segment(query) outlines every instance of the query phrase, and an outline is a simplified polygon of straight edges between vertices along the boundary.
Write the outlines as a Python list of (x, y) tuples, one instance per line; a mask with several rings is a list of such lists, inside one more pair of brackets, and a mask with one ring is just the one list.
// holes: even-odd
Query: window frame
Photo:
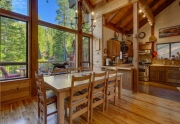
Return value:
[[(29, 50), (30, 48), (29, 47), (30, 39), (29, 38), (31, 33), (29, 32), (31, 32), (29, 28), (29, 26), (31, 23), (30, 17), (28, 13), (27, 17), (26, 15), (24, 15), (11, 11), (0, 8), (0, 17), (3, 17), (16, 20), (19, 21), (25, 22), (26, 24), (26, 62), (1, 62), (0, 65), (5, 65), (3, 66), (12, 65), (25, 65), (26, 67), (26, 73), (25, 77), (21, 77), (13, 79), (9, 78), (10, 79), (4, 79), (0, 81), (5, 81), (12, 80), (14, 81), (19, 79), (30, 78), (28, 77), (29, 75), (29, 55), (30, 57)], [(30, 9), (30, 1), (32, 0), (29, 0), (28, 4), (29, 6)], [(29, 9), (28, 10), (29, 12)]]
[[(83, 61), (82, 59), (82, 65), (84, 63), (88, 63), (90, 67), (90, 44), (91, 38), (87, 36), (83, 35), (82, 38), (82, 42), (83, 40), (83, 37), (88, 38), (88, 50), (89, 56), (88, 57), (88, 61)], [(82, 43), (82, 50), (83, 48), (83, 42)], [(83, 55), (82, 53), (82, 57), (83, 59)]]
[(176, 43), (180, 43), (180, 41), (176, 42), (172, 42), (168, 43), (160, 43), (156, 44), (156, 49), (158, 53), (157, 47), (158, 45), (167, 44), (169, 45), (169, 58), (172, 57), (171, 52), (171, 48), (172, 50), (171, 45), (171, 44)]

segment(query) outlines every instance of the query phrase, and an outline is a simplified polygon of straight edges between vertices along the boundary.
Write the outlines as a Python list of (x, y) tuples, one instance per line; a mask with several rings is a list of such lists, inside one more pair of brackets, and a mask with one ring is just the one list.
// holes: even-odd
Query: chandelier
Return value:
[[(78, 23), (78, 19), (81, 18), (82, 18), (82, 22), (81, 26), (82, 24), (81, 29), (83, 30), (87, 30), (85, 31), (91, 32), (95, 29), (96, 25), (94, 24), (96, 21), (94, 18), (94, 12), (89, 13), (84, 5), (85, 4), (82, 4), (81, 9), (82, 16), (80, 17), (78, 17), (78, 10), (75, 10), (75, 15), (74, 19), (72, 17), (71, 19), (71, 23), (70, 23), (72, 28), (75, 29), (77, 25), (77, 28), (79, 24)], [(73, 23), (73, 20), (75, 19), (75, 23)], [(92, 19), (89, 19), (90, 18)]]

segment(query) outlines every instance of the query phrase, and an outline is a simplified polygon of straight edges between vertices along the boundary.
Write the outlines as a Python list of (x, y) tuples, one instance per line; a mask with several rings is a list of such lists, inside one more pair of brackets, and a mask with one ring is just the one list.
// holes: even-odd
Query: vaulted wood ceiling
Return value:
[[(120, 32), (124, 34), (131, 34), (133, 30), (133, 4), (128, 4), (128, 5), (124, 7), (109, 13), (105, 14), (104, 17), (105, 18), (105, 22), (104, 26), (105, 26), (114, 30)], [(156, 16), (167, 7), (175, 1), (176, 0), (138, 0), (140, 4), (138, 5), (140, 5), (139, 9), (144, 9), (144, 13), (153, 20), (155, 16)], [(114, 0), (85, 0), (85, 1), (91, 9), (95, 9), (98, 7), (100, 7)], [(143, 17), (143, 12), (138, 14), (139, 16), (139, 28), (141, 28), (144, 24), (148, 23), (148, 21), (147, 17)]]

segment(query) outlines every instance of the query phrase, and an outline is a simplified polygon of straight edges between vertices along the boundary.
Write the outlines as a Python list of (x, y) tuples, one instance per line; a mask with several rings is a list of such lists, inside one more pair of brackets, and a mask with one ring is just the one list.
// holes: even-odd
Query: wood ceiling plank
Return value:
[(148, 19), (148, 21), (149, 19), (151, 23), (154, 24), (154, 16), (151, 10), (148, 5), (148, 3), (144, 0), (138, 0), (138, 1), (141, 6), (141, 8), (145, 14)]
[(131, 8), (128, 13), (124, 14), (124, 15), (120, 21), (115, 25), (116, 28), (122, 26), (120, 25), (126, 21), (126, 17), (127, 19), (130, 15), (131, 17), (133, 13), (132, 12), (133, 8)]

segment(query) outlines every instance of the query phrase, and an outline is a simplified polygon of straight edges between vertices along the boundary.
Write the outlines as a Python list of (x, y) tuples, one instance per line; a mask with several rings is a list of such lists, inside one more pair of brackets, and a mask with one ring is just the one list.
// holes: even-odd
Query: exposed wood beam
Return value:
[(119, 10), (116, 11), (112, 14), (110, 15), (106, 21), (106, 25), (107, 24), (121, 11)]
[(103, 0), (89, 0), (93, 6), (97, 4)]
[(160, 7), (158, 7), (153, 13), (155, 17), (157, 15), (167, 7), (172, 4), (175, 0), (166, 0), (163, 4), (162, 3)]
[(160, 5), (164, 3), (166, 0), (161, 0), (157, 2), (151, 9), (152, 12), (157, 9)]
[(100, 2), (94, 6), (95, 11), (96, 9), (101, 7), (105, 5), (106, 4), (108, 4), (104, 1), (106, 0), (104, 0)]
[(159, 1), (155, 0), (149, 4), (149, 8), (153, 8), (151, 7), (155, 6), (155, 4)]
[(116, 26), (112, 23), (107, 24), (109, 25), (103, 25), (103, 26), (115, 31), (121, 33), (123, 33), (123, 29), (119, 27), (117, 28), (114, 27)]
[(95, 18), (98, 18), (102, 16), (103, 14), (111, 12), (118, 9), (122, 8), (127, 5), (130, 4), (134, 3), (135, 2), (139, 0), (131, 0), (131, 2), (128, 0), (114, 0), (110, 2), (109, 2), (103, 6), (99, 8), (95, 9)]
[(148, 21), (149, 19), (151, 23), (154, 24), (154, 16), (151, 10), (148, 5), (148, 3), (144, 0), (138, 0), (138, 1), (141, 6), (141, 8), (144, 13), (148, 19)]

